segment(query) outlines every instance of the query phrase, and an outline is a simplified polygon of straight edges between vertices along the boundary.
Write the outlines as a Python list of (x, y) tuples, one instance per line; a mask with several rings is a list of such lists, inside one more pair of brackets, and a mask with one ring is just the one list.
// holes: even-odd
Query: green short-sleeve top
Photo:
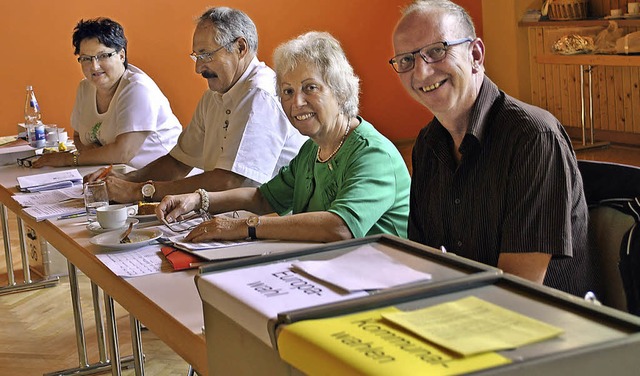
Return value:
[(340, 149), (331, 160), (325, 163), (316, 161), (318, 146), (310, 138), (302, 147), (298, 155), (271, 180), (258, 189), (278, 214), (329, 211), (341, 217), (349, 228), (354, 238), (383, 233), (390, 234), (406, 238), (409, 207), (410, 177), (405, 163), (396, 147), (367, 121), (359, 117), (360, 125), (351, 132)]

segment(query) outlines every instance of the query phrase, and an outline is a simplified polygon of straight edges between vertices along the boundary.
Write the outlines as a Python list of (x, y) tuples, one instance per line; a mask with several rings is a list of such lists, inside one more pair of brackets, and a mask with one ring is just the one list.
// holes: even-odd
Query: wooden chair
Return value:
[[(604, 304), (622, 310), (638, 314), (638, 298), (625, 293), (625, 283), (627, 290), (632, 289), (633, 281), (623, 281), (620, 270), (620, 253), (623, 242), (627, 242), (630, 230), (635, 228), (640, 221), (640, 168), (631, 166), (612, 163), (580, 160), (578, 164), (583, 180), (586, 199), (589, 206), (589, 237), (593, 251), (597, 250), (599, 257), (599, 268), (598, 275), (602, 277), (602, 296), (596, 297)], [(636, 278), (640, 278), (640, 270), (634, 270)], [(639, 248), (634, 252), (640, 252)]]

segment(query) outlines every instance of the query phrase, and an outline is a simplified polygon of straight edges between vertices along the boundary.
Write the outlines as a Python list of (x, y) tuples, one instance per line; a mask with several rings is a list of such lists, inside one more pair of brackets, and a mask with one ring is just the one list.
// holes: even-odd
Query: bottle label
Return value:
[(28, 131), (28, 140), (31, 146), (35, 148), (40, 148), (45, 146), (45, 126), (41, 124), (37, 125), (33, 125), (29, 126)]

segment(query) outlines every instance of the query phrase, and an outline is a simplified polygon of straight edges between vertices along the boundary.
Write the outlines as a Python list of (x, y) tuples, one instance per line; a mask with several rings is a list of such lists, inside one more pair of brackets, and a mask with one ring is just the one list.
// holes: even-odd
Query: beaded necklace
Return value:
[(345, 132), (340, 142), (333, 152), (325, 159), (323, 161), (320, 156), (321, 149), (318, 145), (317, 156), (317, 161), (321, 163), (325, 163), (332, 159), (339, 150), (343, 144), (347, 137), (350, 130), (350, 121), (349, 121)]

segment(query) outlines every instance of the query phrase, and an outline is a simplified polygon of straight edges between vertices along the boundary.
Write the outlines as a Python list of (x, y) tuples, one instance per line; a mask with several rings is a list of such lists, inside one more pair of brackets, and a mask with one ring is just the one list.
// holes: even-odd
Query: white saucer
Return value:
[(139, 220), (135, 218), (128, 218), (124, 226), (114, 229), (103, 229), (97, 221), (90, 223), (86, 226), (87, 229), (92, 232), (98, 234), (110, 231), (120, 230), (124, 230), (128, 227), (130, 223), (133, 223), (135, 229), (135, 225), (139, 223)]
[(120, 243), (120, 240), (123, 234), (121, 230), (117, 230), (106, 232), (102, 234), (96, 235), (90, 239), (91, 243), (102, 247), (108, 250), (110, 249), (119, 250), (139, 248), (158, 238), (164, 234), (160, 229), (137, 229), (132, 231), (129, 235), (130, 243)]

